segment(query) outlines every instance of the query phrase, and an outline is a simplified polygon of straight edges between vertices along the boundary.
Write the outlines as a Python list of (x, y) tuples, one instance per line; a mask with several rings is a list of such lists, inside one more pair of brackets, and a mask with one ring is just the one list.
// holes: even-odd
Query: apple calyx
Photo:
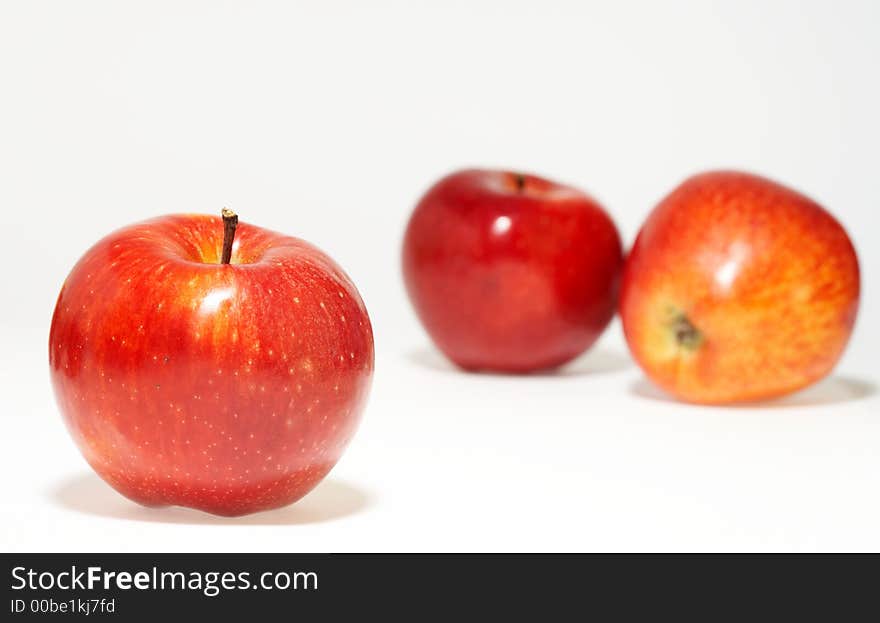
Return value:
[(703, 335), (693, 324), (684, 313), (679, 312), (675, 315), (670, 323), (670, 330), (672, 331), (676, 344), (687, 350), (695, 350), (703, 343)]
[(514, 173), (514, 180), (517, 192), (523, 192), (526, 184), (526, 176), (521, 173)]
[(224, 225), (224, 235), (221, 259), (220, 264), (229, 264), (231, 260), (232, 249), (234, 237), (238, 222), (238, 217), (236, 213), (225, 207), (221, 210), (221, 214)]

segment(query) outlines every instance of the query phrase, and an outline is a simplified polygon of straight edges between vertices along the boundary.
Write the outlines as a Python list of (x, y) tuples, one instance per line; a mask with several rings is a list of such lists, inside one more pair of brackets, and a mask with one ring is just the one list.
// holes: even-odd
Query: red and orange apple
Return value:
[(751, 174), (721, 171), (691, 177), (658, 204), (641, 229), (625, 267), (620, 307), (626, 339), (636, 360), (655, 383), (678, 398), (698, 403), (724, 403), (774, 398), (804, 387), (827, 375), (844, 351), (856, 318), (860, 287), (859, 268), (855, 249), (841, 224), (818, 203), (784, 186)]
[(147, 506), (182, 505), (222, 515), (237, 515), (286, 505), (306, 494), (330, 471), (355, 431), (370, 387), (374, 362), (371, 325), (361, 298), (349, 278), (327, 255), (303, 241), (243, 223), (236, 230), (237, 216), (224, 212), (224, 219), (206, 216), (166, 216), (124, 228), (102, 239), (78, 262), (63, 285), (53, 317), (49, 343), (51, 377), (64, 420), (87, 461), (101, 477), (126, 496)]
[(562, 365), (592, 346), (614, 315), (622, 260), (621, 243), (613, 221), (597, 202), (579, 190), (532, 175), (490, 170), (464, 170), (443, 178), (427, 191), (414, 210), (406, 231), (403, 248), (403, 270), (408, 293), (418, 315), (437, 347), (463, 369), (508, 372), (529, 372)]

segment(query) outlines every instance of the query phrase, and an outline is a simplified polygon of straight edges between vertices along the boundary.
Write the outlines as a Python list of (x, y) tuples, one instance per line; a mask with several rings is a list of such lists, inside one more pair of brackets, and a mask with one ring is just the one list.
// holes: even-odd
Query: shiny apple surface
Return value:
[(409, 221), (404, 240), (402, 261), (406, 288), (418, 316), (439, 350), (464, 369), (520, 373), (557, 367), (579, 355), (594, 343), (614, 315), (622, 261), (621, 243), (614, 223), (598, 202), (576, 189), (535, 176), (510, 172), (474, 169), (457, 172), (440, 180), (421, 198)]
[(145, 505), (183, 505), (222, 515), (236, 515), (287, 505), (311, 490), (335, 464), (355, 431), (368, 394), (374, 365), (372, 331), (364, 304), (350, 279), (329, 257), (304, 241), (242, 223), (235, 234), (231, 263), (219, 264), (224, 230), (218, 217), (174, 214), (121, 229), (98, 242), (78, 262), (63, 285), (53, 316), (49, 342), (51, 378), (64, 420), (83, 455), (99, 475), (124, 495)]

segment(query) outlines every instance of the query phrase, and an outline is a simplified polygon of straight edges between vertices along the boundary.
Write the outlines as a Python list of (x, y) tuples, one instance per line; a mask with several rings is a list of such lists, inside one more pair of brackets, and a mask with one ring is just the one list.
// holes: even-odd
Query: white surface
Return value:
[[(287, 551), (406, 550), (880, 549), (880, 399), (877, 388), (880, 175), (876, 173), (880, 101), (880, 4), (868, 2), (463, 3), (59, 3), (7, 2), (0, 9), (0, 205), (3, 209), (0, 428), (0, 545), (5, 550), (254, 550)], [(848, 352), (832, 379), (780, 403), (756, 408), (700, 408), (668, 402), (655, 395), (629, 360), (616, 323), (591, 354), (557, 377), (517, 378), (465, 375), (452, 371), (430, 348), (404, 297), (398, 266), (399, 243), (408, 210), (428, 183), (451, 169), (470, 164), (519, 167), (584, 187), (607, 205), (629, 243), (653, 202), (692, 171), (719, 166), (747, 168), (794, 185), (829, 206), (851, 231), (862, 261), (864, 293), (860, 319)], [(48, 383), (46, 343), (52, 307), (66, 272), (91, 243), (120, 225), (170, 211), (217, 211), (228, 204), (247, 221), (305, 238), (327, 250), (348, 270), (364, 296), (375, 326), (378, 371), (363, 425), (342, 462), (313, 494), (287, 510), (224, 521), (185, 510), (150, 511), (124, 500), (91, 475), (61, 424)]]

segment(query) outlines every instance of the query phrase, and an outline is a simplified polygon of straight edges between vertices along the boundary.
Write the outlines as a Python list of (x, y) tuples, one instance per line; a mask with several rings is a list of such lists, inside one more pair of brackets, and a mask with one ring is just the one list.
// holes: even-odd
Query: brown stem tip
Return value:
[(521, 192), (524, 190), (526, 183), (526, 176), (520, 173), (513, 174), (517, 192)]
[(232, 249), (234, 237), (238, 222), (238, 217), (236, 213), (227, 208), (223, 208), (221, 214), (224, 225), (224, 235), (221, 259), (221, 264), (229, 264), (231, 259)]

